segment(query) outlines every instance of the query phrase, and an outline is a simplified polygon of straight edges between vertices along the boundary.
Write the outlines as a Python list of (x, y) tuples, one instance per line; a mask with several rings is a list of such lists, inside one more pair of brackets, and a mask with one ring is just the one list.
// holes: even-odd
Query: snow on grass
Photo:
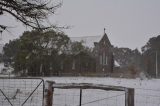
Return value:
[(138, 78), (136, 79), (132, 79), (118, 78), (102, 77), (44, 77), (43, 79), (47, 80), (54, 81), (57, 83), (90, 83), (101, 84), (108, 85), (121, 86), (126, 87), (137, 88), (152, 89), (156, 90), (160, 90), (160, 79), (146, 79), (142, 80)]
[[(143, 80), (136, 78), (138, 79), (131, 79), (113, 78), (95, 77), (49, 77), (48, 78), (44, 78), (45, 80), (49, 80), (54, 81), (57, 83), (90, 83), (99, 84), (110, 85), (127, 87), (131, 88), (135, 88), (135, 106), (160, 106), (160, 80), (158, 79), (147, 79)], [(124, 92), (106, 91), (100, 90), (96, 90), (91, 89), (87, 90), (83, 90), (82, 104), (86, 106), (124, 106), (125, 100)], [(54, 103), (56, 103), (62, 106), (78, 106), (78, 104), (79, 96), (75, 97), (75, 94), (73, 93), (77, 92), (76, 95), (79, 95), (79, 92), (80, 91), (72, 90), (73, 94), (68, 91), (70, 90), (63, 90), (59, 89), (54, 91), (57, 95), (56, 95), (54, 97)], [(59, 97), (57, 96), (58, 95), (60, 96), (62, 94), (64, 95), (59, 98), (64, 98), (62, 99), (55, 99)], [(66, 103), (67, 104), (62, 103), (62, 101)], [(76, 101), (77, 105), (75, 105), (75, 101)], [(75, 98), (76, 99), (69, 99), (71, 98)], [(72, 96), (67, 96), (69, 95), (74, 95)]]
[[(14, 106), (22, 106), (23, 102), (25, 105), (23, 106), (42, 106), (43, 96), (43, 84), (39, 84), (41, 85), (36, 89), (36, 88), (41, 81), (42, 80), (32, 79), (6, 79), (2, 78), (1, 80), (0, 78), (0, 106), (11, 106), (11, 103)], [(36, 90), (34, 93), (35, 88)], [(28, 101), (27, 99), (28, 97)]]
[[(43, 78), (46, 82), (46, 80), (54, 81), (57, 83), (90, 83), (108, 85), (121, 86), (126, 87), (135, 88), (135, 106), (160, 106), (160, 79), (147, 79), (143, 80), (136, 78), (138, 79), (130, 79), (99, 77), (45, 77)], [(82, 90), (82, 106), (125, 106), (125, 92), (121, 91), (106, 91), (98, 89), (84, 89), (86, 90)], [(29, 79), (12, 80), (14, 79), (6, 79), (4, 80), (0, 79), (0, 88), (6, 95), (14, 105), (19, 106), (20, 106), (29, 95), (32, 92), (39, 82), (40, 81), (36, 82), (38, 81), (34, 79), (27, 80)], [(79, 100), (80, 90), (78, 89), (54, 89), (53, 102), (54, 106), (78, 106), (79, 104)], [(42, 96), (43, 86), (40, 86), (36, 91), (29, 99), (26, 103), (25, 106), (42, 106)], [(3, 95), (1, 91), (0, 93), (0, 106), (9, 106), (9, 104)], [(12, 99), (15, 95), (17, 91), (16, 99)]]

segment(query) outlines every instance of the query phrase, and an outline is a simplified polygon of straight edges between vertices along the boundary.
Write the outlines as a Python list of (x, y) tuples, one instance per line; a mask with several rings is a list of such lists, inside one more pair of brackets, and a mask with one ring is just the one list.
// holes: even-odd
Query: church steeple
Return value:
[(110, 47), (111, 45), (111, 44), (106, 33), (106, 28), (104, 28), (104, 34), (101, 40), (100, 39), (100, 43), (101, 41), (105, 41)]

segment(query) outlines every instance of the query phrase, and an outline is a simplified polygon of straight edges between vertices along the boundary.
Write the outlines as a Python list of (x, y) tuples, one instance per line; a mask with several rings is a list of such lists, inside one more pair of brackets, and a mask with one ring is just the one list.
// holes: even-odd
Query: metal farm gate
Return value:
[(39, 78), (0, 78), (0, 106), (43, 106), (44, 94), (44, 80)]
[(0, 78), (0, 106), (81, 106), (85, 105), (86, 106), (134, 106), (134, 90), (133, 88), (129, 88), (117, 86), (111, 86), (98, 84), (84, 83), (56, 83), (53, 81), (45, 81), (44, 85), (44, 80), (40, 78)]
[(111, 86), (98, 84), (86, 83), (56, 83), (52, 81), (46, 81), (48, 88), (47, 86), (47, 91), (45, 88), (45, 95), (46, 101), (45, 106), (134, 106), (134, 90), (133, 88), (129, 88), (117, 86)]

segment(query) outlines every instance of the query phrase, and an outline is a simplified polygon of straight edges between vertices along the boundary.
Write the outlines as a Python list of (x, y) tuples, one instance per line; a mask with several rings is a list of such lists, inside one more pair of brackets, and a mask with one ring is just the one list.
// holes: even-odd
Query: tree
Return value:
[[(61, 3), (58, 3), (54, 5), (51, 4), (53, 3), (49, 0), (1, 0), (0, 3), (0, 15), (5, 15), (3, 14), (7, 13), (14, 17), (19, 21), (23, 23), (25, 25), (35, 29), (40, 29), (42, 30), (50, 28), (54, 28), (56, 27), (55, 25), (51, 25), (47, 26), (45, 25), (47, 21), (47, 17), (51, 14), (54, 14), (57, 8), (59, 8), (61, 5)], [(5, 31), (8, 26), (0, 24), (0, 32)]]
[(120, 63), (121, 67), (125, 67), (131, 65), (132, 64), (133, 66), (133, 64), (137, 67), (139, 67), (141, 57), (141, 53), (137, 50), (139, 49), (132, 50), (128, 48), (121, 48), (115, 47), (113, 48), (114, 56), (115, 60), (116, 60)]
[[(152, 76), (156, 76), (156, 56), (157, 58), (157, 63), (160, 63), (160, 35), (156, 36), (158, 37), (153, 37), (149, 39), (150, 40), (146, 43), (147, 44), (143, 46), (142, 49), (143, 63), (144, 63), (143, 65), (144, 69), (148, 72), (148, 74)], [(157, 64), (157, 68), (160, 69), (160, 64)], [(158, 71), (158, 75), (160, 75), (160, 71), (158, 69), (159, 73)], [(157, 53), (157, 57), (156, 55)]]
[(13, 61), (14, 56), (18, 53), (19, 47), (19, 41), (20, 43), (19, 39), (16, 39), (11, 41), (10, 39), (9, 43), (6, 43), (3, 48), (3, 53), (4, 51), (3, 55), (4, 53), (3, 57), (3, 60), (5, 64), (11, 64)]
[(86, 47), (82, 44), (84, 43), (82, 42), (75, 41), (71, 43), (71, 53), (73, 54), (77, 54), (81, 52), (83, 52), (88, 50), (90, 49)]
[(91, 72), (95, 71), (95, 59), (92, 55), (91, 49), (83, 45), (83, 42), (74, 41), (76, 42), (72, 42), (71, 45), (72, 63), (73, 61), (75, 64), (75, 71), (81, 74), (89, 72)]
[[(60, 64), (60, 55), (65, 53), (68, 47), (67, 46), (69, 42), (69, 38), (64, 33), (60, 32), (56, 32), (52, 30), (43, 32), (41, 31), (34, 30), (30, 32), (28, 31), (24, 32), (22, 36), (17, 40), (16, 40), (18, 44), (18, 47), (14, 47), (10, 45), (13, 44), (10, 42), (5, 50), (6, 51), (13, 50), (11, 49), (18, 48), (17, 52), (13, 57), (13, 61), (14, 63), (13, 66), (16, 74), (17, 73), (32, 75), (42, 75), (43, 72), (45, 75), (53, 73), (58, 73), (58, 72), (60, 68), (59, 62)], [(7, 53), (9, 52), (5, 52), (5, 56), (6, 55), (10, 56)]]

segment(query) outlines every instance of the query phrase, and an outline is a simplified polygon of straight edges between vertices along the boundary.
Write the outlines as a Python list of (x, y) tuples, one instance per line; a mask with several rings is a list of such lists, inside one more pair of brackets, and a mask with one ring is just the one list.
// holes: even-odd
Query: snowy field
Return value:
[(42, 103), (43, 99), (43, 84), (41, 79), (6, 79), (0, 78), (0, 106), (42, 106), (43, 102)]
[[(160, 106), (160, 80), (158, 79), (147, 79), (143, 80), (137, 79), (131, 79), (111, 78), (104, 78), (86, 77), (53, 77), (49, 78), (43, 78), (46, 80), (51, 80), (56, 82), (57, 83), (91, 83), (108, 85), (121, 86), (126, 87), (135, 88), (135, 106)], [(125, 100), (124, 102), (125, 97), (124, 96), (124, 92), (118, 92), (98, 90), (88, 89), (90, 90), (83, 90), (82, 97), (82, 105), (89, 106), (125, 106)], [(78, 106), (79, 102), (79, 90), (66, 90), (56, 89), (55, 91), (54, 102), (52, 103), (56, 104), (53, 106)]]
[[(102, 78), (92, 77), (45, 77), (42, 79), (47, 80), (54, 81), (57, 83), (88, 83), (101, 84), (108, 85), (121, 86), (126, 87), (135, 88), (135, 106), (160, 106), (160, 80), (158, 79), (147, 79), (143, 80), (137, 79), (128, 79), (112, 78), (108, 78), (100, 77)], [(0, 88), (6, 95), (9, 99), (13, 106), (21, 106), (29, 95), (31, 94), (40, 82), (41, 80), (28, 79), (14, 80), (11, 79), (5, 80), (0, 79)], [(82, 106), (125, 106), (125, 96), (124, 92), (116, 91), (107, 91), (96, 89), (97, 90), (89, 89), (84, 89), (86, 90), (82, 90)], [(78, 89), (55, 89), (54, 91), (53, 102), (53, 106), (78, 106), (79, 104), (79, 100), (80, 90)], [(41, 84), (36, 91), (31, 96), (24, 105), (25, 106), (42, 106), (42, 95), (43, 87)], [(2, 93), (1, 91), (0, 94), (0, 106), (11, 106), (7, 100), (5, 98)]]

